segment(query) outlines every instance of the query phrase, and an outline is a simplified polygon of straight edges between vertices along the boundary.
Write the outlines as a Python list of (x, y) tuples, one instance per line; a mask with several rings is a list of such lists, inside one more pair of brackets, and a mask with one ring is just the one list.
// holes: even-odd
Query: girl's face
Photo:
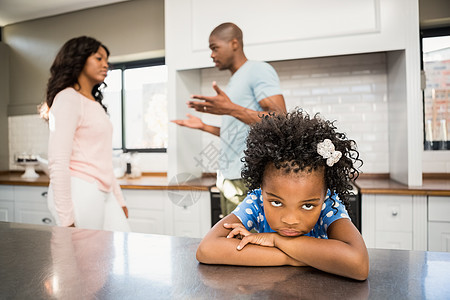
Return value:
[(324, 170), (316, 170), (309, 173), (302, 171), (295, 173), (284, 173), (284, 170), (275, 168), (274, 164), (269, 164), (266, 168), (263, 177), (262, 188), (263, 204), (267, 221), (271, 228), (283, 236), (300, 236), (308, 233), (313, 229), (319, 218), (325, 198)]
[(89, 56), (79, 77), (83, 76), (90, 82), (94, 85), (99, 84), (103, 82), (107, 75), (108, 69), (108, 56), (106, 51), (103, 47), (99, 47), (96, 53)]

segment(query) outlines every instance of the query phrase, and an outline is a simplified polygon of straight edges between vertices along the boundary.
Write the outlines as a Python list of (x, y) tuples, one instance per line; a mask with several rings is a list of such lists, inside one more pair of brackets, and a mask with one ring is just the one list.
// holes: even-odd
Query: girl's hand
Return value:
[(233, 237), (241, 239), (246, 236), (250, 235), (251, 233), (240, 223), (230, 223), (232, 224), (225, 223), (224, 226), (225, 228), (232, 229), (227, 236), (227, 238), (233, 238)]
[(244, 237), (243, 237), (241, 241), (237, 247), (237, 250), (241, 250), (249, 243), (262, 246), (271, 247), (275, 247), (275, 239), (277, 235), (277, 233), (252, 233), (248, 235)]
[(241, 239), (241, 241), (237, 247), (237, 250), (241, 250), (249, 243), (262, 246), (273, 247), (275, 246), (275, 237), (276, 233), (251, 233), (244, 227), (242, 223), (235, 223), (229, 224), (225, 223), (223, 227), (229, 228), (233, 228), (227, 236), (227, 238), (231, 238), (235, 237)]

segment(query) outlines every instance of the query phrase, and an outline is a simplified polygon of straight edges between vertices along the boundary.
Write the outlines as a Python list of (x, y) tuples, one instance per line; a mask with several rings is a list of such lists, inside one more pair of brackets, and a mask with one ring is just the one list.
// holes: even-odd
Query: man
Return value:
[(215, 28), (211, 33), (209, 39), (209, 47), (211, 51), (211, 58), (219, 70), (229, 70), (232, 75), (226, 89), (226, 93), (219, 88), (213, 81), (213, 87), (217, 94), (216, 96), (193, 95), (192, 98), (201, 101), (189, 101), (187, 106), (199, 112), (222, 115), (222, 126), (218, 127), (205, 124), (197, 117), (187, 114), (188, 119), (171, 121), (179, 125), (201, 130), (219, 136), (221, 140), (221, 153), (219, 161), (220, 168), (218, 172), (217, 185), (221, 192), (221, 205), (223, 216), (228, 214), (247, 196), (247, 189), (241, 177), (241, 173), (243, 152), (246, 147), (246, 141), (249, 125), (260, 120), (261, 115), (271, 112), (286, 112), (285, 102), (280, 88), (278, 74), (268, 63), (247, 60), (243, 50), (243, 35), (239, 27), (232, 23), (223, 23)]

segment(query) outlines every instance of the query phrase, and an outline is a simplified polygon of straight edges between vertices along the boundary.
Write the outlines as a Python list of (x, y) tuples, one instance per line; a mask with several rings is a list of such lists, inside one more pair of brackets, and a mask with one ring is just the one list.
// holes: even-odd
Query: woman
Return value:
[(50, 183), (48, 197), (49, 208), (59, 226), (73, 226), (82, 228), (121, 231), (129, 231), (128, 219), (128, 211), (124, 201), (122, 193), (113, 173), (112, 156), (112, 125), (106, 113), (106, 108), (101, 101), (103, 97), (100, 89), (107, 74), (109, 52), (107, 48), (98, 41), (89, 37), (83, 36), (67, 41), (59, 51), (50, 69), (51, 74), (47, 87), (46, 101), (41, 110), (43, 117), (49, 121), (50, 132), (48, 154), (49, 161)]

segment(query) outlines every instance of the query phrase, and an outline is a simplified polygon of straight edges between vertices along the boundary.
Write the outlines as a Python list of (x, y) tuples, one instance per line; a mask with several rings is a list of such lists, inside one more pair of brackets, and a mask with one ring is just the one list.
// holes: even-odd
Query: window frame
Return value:
[(156, 58), (142, 60), (124, 62), (110, 63), (109, 70), (115, 70), (119, 69), (122, 70), (121, 77), (122, 86), (121, 87), (121, 134), (122, 148), (115, 148), (112, 150), (121, 150), (125, 153), (129, 152), (150, 153), (167, 153), (167, 148), (138, 148), (140, 149), (127, 148), (125, 143), (126, 139), (125, 122), (126, 121), (125, 114), (125, 102), (124, 75), (124, 71), (130, 69), (156, 66), (165, 65), (165, 57), (160, 57)]
[[(450, 34), (450, 26), (441, 26), (443, 27), (425, 28), (420, 30), (420, 39), (419, 37), (420, 53), (421, 57), (420, 62), (420, 69), (422, 74), (424, 74), (424, 70), (423, 39), (432, 37), (449, 36)], [(427, 149), (426, 140), (426, 120), (425, 115), (426, 117), (425, 106), (425, 90), (426, 86), (422, 86), (422, 103), (423, 111), (422, 109), (423, 129), (423, 151), (429, 152), (427, 151), (433, 152), (437, 151), (441, 152), (444, 150), (432, 149)], [(449, 149), (445, 151), (449, 151)]]

